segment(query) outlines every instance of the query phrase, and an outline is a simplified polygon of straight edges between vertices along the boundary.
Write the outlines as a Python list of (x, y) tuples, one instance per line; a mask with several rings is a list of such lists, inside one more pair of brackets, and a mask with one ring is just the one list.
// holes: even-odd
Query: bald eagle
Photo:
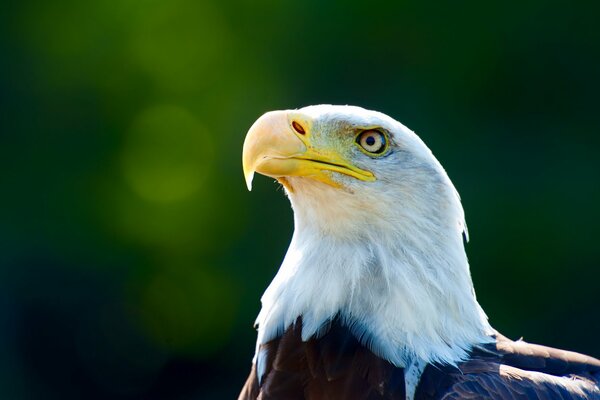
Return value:
[(381, 113), (350, 106), (318, 105), (295, 110), (269, 112), (259, 118), (248, 131), (243, 150), (243, 169), (249, 190), (255, 172), (277, 179), (285, 188), (294, 212), (295, 231), (282, 265), (262, 298), (262, 308), (257, 318), (258, 338), (251, 371), (238, 399), (600, 399), (600, 360), (576, 353), (510, 340), (493, 329), (476, 299), (464, 246), (467, 231), (459, 196), (446, 172), (421, 139), (404, 125)]

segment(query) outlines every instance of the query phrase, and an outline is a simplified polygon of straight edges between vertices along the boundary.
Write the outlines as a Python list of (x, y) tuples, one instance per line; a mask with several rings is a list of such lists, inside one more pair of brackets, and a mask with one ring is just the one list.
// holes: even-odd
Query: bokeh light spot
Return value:
[(124, 145), (121, 160), (123, 174), (133, 190), (144, 199), (155, 202), (171, 202), (188, 198), (200, 188), (210, 166), (211, 156), (211, 147), (210, 136), (193, 115), (181, 108), (173, 106), (160, 106), (145, 110), (136, 119)]
[(210, 2), (190, 2), (183, 0), (155, 3), (155, 7), (144, 7), (134, 24), (131, 37), (130, 50), (134, 63), (145, 72), (160, 88), (177, 92), (194, 90), (214, 81), (222, 70), (218, 67), (228, 53), (230, 36), (224, 20)]

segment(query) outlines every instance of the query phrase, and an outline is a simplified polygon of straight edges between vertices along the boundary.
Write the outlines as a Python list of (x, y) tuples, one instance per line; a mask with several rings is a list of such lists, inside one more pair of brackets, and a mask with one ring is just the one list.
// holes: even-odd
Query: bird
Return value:
[(244, 141), (242, 159), (244, 178), (250, 191), (255, 172), (275, 179), (283, 186), (294, 212), (294, 232), (283, 262), (261, 299), (262, 306), (257, 318), (257, 343), (249, 374), (238, 400), (319, 399), (600, 399), (600, 361), (590, 356), (510, 339), (493, 329), (476, 297), (465, 250), (468, 233), (460, 197), (444, 169), (420, 137), (398, 121), (382, 113), (354, 106), (316, 105), (297, 109), (266, 112), (251, 126)]

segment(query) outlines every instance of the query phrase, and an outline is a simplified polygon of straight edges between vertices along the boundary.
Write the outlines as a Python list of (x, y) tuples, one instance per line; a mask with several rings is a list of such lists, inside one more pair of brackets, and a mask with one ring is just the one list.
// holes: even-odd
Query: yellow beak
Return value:
[[(372, 181), (376, 179), (372, 173), (358, 168), (352, 165), (333, 149), (316, 149), (311, 144), (311, 133), (305, 119), (296, 112), (280, 111), (273, 111), (263, 115), (254, 123), (248, 132), (243, 147), (243, 169), (247, 187), (251, 191), (254, 172), (276, 178), (291, 190), (284, 177), (293, 176), (303, 176), (312, 178), (339, 188), (340, 184), (332, 180), (332, 172), (338, 172), (365, 181)], [(299, 120), (306, 122), (300, 124), (304, 129), (303, 134), (293, 128), (292, 123)]]

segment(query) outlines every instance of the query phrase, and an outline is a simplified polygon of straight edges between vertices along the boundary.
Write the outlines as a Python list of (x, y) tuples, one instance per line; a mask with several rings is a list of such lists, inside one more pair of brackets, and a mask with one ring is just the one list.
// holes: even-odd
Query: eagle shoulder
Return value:
[(321, 337), (303, 341), (301, 335), (301, 318), (296, 323), (286, 330), (282, 336), (260, 346), (259, 351), (266, 359), (262, 361), (266, 364), (262, 376), (258, 376), (255, 362), (238, 400), (270, 399), (405, 399), (405, 390), (403, 369), (395, 366), (374, 354), (354, 337), (349, 330), (337, 321), (332, 322), (329, 327)]

